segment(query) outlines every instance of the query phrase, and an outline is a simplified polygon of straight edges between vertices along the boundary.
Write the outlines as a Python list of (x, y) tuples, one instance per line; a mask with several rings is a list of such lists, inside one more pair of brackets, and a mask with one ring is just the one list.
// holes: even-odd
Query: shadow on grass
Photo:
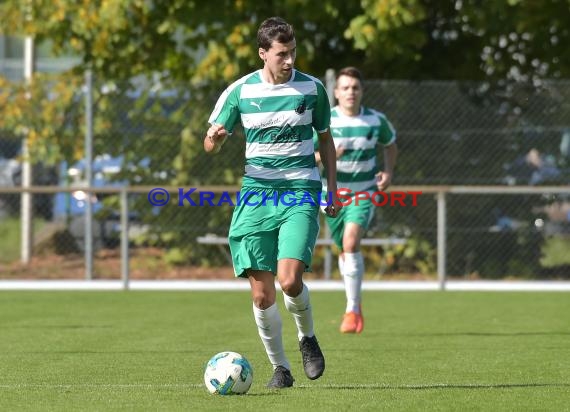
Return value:
[(166, 355), (173, 354), (206, 354), (211, 353), (205, 350), (125, 350), (121, 351), (107, 350), (49, 350), (39, 351), (12, 351), (8, 353), (27, 354), (45, 355), (52, 354), (82, 354), (104, 355), (123, 354), (162, 354)]
[(104, 329), (113, 328), (113, 325), (18, 325), (14, 326), (0, 326), (0, 329)]
[(436, 384), (414, 385), (398, 385), (376, 384), (348, 384), (312, 385), (299, 385), (298, 388), (307, 389), (331, 389), (335, 390), (342, 389), (353, 390), (357, 389), (370, 390), (422, 390), (445, 389), (502, 389), (525, 388), (550, 387), (570, 387), (570, 383), (498, 383), (496, 384)]
[(400, 336), (412, 336), (419, 337), (424, 336), (428, 337), (439, 336), (482, 336), (499, 337), (503, 336), (507, 337), (512, 336), (570, 336), (570, 331), (546, 331), (540, 332), (536, 332), (446, 332), (424, 333), (415, 333), (393, 334)]

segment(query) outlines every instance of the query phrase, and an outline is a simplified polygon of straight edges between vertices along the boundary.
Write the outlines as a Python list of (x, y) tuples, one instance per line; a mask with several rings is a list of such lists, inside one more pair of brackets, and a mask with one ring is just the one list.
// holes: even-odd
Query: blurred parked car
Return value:
[[(89, 196), (82, 188), (88, 185), (85, 174), (85, 161), (81, 160), (70, 166), (64, 161), (60, 166), (60, 186), (72, 188), (76, 186), (78, 190), (69, 192), (61, 192), (55, 195), (53, 207), (53, 215), (55, 220), (65, 222), (68, 229), (72, 235), (77, 241), (80, 248), (83, 243), (87, 202), (91, 201), (94, 218), (93, 233), (96, 248), (101, 247), (113, 247), (118, 244), (121, 232), (120, 215), (120, 208), (107, 205), (105, 199), (117, 195), (93, 193)], [(92, 187), (123, 187), (127, 182), (116, 178), (125, 166), (123, 156), (113, 156), (107, 154), (94, 157), (92, 164)], [(136, 213), (130, 212), (129, 216), (130, 226), (129, 230), (130, 234), (144, 230)], [(144, 163), (139, 166), (145, 167)]]

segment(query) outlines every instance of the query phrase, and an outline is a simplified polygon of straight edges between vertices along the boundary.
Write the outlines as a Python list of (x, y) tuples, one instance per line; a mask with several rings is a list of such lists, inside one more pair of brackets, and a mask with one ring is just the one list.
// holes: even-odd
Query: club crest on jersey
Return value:
[(306, 110), (306, 103), (304, 99), (303, 99), (300, 103), (298, 107), (295, 110), (295, 111), (298, 115), (302, 115)]

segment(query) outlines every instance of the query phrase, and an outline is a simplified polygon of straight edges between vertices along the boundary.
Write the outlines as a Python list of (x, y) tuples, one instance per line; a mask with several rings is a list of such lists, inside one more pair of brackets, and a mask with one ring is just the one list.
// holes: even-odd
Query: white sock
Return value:
[(314, 336), (312, 312), (310, 301), (309, 291), (304, 283), (302, 291), (297, 297), (291, 297), (283, 293), (285, 306), (289, 312), (293, 315), (298, 331), (298, 337), (300, 341), (305, 336), (310, 337)]
[(347, 303), (346, 308), (346, 312), (353, 312), (360, 313), (362, 281), (364, 270), (364, 264), (361, 252), (351, 253), (344, 252), (343, 273)]
[(253, 310), (255, 321), (257, 325), (259, 335), (264, 345), (267, 354), (274, 369), (278, 366), (282, 366), (289, 370), (291, 369), (289, 362), (285, 355), (282, 338), (282, 322), (276, 302), (271, 306), (264, 310), (260, 309), (253, 305)]
[(338, 262), (339, 272), (341, 276), (344, 276), (344, 257), (342, 252), (338, 257)]

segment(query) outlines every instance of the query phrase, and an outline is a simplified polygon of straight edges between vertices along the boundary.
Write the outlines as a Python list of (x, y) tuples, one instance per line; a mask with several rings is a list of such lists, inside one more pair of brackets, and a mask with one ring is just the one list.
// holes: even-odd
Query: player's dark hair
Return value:
[(273, 40), (283, 44), (288, 43), (294, 40), (295, 36), (293, 27), (280, 17), (272, 17), (263, 21), (258, 29), (257, 36), (258, 47), (266, 50), (270, 50)]
[(348, 66), (350, 67), (346, 67), (339, 70), (336, 76), (336, 80), (338, 80), (340, 76), (346, 76), (358, 79), (362, 84), (363, 78), (361, 73), (356, 67)]

